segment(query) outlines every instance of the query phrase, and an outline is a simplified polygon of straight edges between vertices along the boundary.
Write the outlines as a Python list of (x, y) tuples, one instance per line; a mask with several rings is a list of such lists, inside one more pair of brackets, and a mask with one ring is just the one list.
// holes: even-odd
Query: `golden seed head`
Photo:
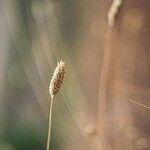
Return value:
[(57, 63), (57, 67), (56, 67), (50, 82), (49, 88), (49, 92), (51, 96), (52, 99), (59, 91), (62, 83), (63, 83), (65, 72), (65, 63), (62, 61), (61, 61)]

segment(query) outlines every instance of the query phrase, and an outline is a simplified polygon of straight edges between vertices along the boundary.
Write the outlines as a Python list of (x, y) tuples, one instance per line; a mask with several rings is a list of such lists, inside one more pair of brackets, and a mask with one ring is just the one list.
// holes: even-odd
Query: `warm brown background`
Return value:
[(50, 78), (57, 62), (61, 59), (66, 62), (66, 78), (61, 91), (55, 100), (52, 127), (52, 150), (68, 150), (132, 150), (141, 149), (146, 150), (150, 149), (150, 110), (129, 101), (130, 99), (150, 107), (150, 39), (150, 0), (123, 0), (123, 3), (119, 10), (113, 27), (109, 27), (107, 21), (108, 12), (112, 2), (111, 0), (55, 0), (51, 1), (47, 0), (0, 0), (0, 149), (5, 150), (21, 150), (25, 149), (32, 150), (40, 150), (45, 149), (47, 134), (48, 120), (48, 86)]

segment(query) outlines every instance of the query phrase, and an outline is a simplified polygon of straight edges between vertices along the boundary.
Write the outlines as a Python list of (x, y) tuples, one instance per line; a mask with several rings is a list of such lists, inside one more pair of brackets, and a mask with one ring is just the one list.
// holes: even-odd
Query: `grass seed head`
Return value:
[(52, 99), (59, 91), (63, 82), (65, 73), (65, 63), (62, 61), (61, 61), (57, 63), (57, 67), (56, 67), (50, 82), (49, 89), (49, 93), (51, 96)]

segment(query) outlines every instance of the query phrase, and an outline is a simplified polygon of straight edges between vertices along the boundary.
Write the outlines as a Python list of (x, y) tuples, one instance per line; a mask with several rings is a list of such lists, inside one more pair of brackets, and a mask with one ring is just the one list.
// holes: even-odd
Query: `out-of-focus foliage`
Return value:
[(123, 4), (119, 10), (113, 27), (109, 27), (107, 21), (107, 14), (112, 2), (104, 0), (99, 1), (95, 0), (4, 0), (0, 0), (0, 150), (45, 150), (46, 144), (48, 125), (49, 104), (50, 98), (48, 92), (49, 82), (57, 62), (63, 60), (66, 64), (66, 77), (60, 93), (56, 96), (54, 104), (52, 122), (52, 137), (51, 146), (52, 150), (97, 150), (101, 149), (106, 150), (110, 149), (119, 150), (150, 149), (150, 127), (149, 110), (129, 102), (129, 98), (144, 104), (150, 106), (149, 100), (150, 94), (150, 54), (149, 50), (150, 46), (149, 40), (150, 36), (149, 22), (149, 13), (150, 5), (149, 1), (134, 0), (130, 1), (123, 1)]

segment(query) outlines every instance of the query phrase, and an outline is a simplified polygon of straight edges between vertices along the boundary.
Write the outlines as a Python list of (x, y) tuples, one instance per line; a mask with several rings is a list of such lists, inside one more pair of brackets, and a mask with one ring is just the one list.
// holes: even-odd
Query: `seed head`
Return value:
[(108, 24), (109, 26), (113, 26), (115, 22), (116, 15), (118, 14), (118, 11), (120, 7), (122, 4), (122, 0), (113, 0), (113, 2), (109, 10), (108, 15)]
[(57, 67), (56, 67), (51, 80), (50, 82), (49, 89), (49, 93), (51, 96), (52, 99), (59, 91), (62, 83), (63, 83), (65, 72), (65, 63), (62, 61), (61, 61), (57, 63)]

